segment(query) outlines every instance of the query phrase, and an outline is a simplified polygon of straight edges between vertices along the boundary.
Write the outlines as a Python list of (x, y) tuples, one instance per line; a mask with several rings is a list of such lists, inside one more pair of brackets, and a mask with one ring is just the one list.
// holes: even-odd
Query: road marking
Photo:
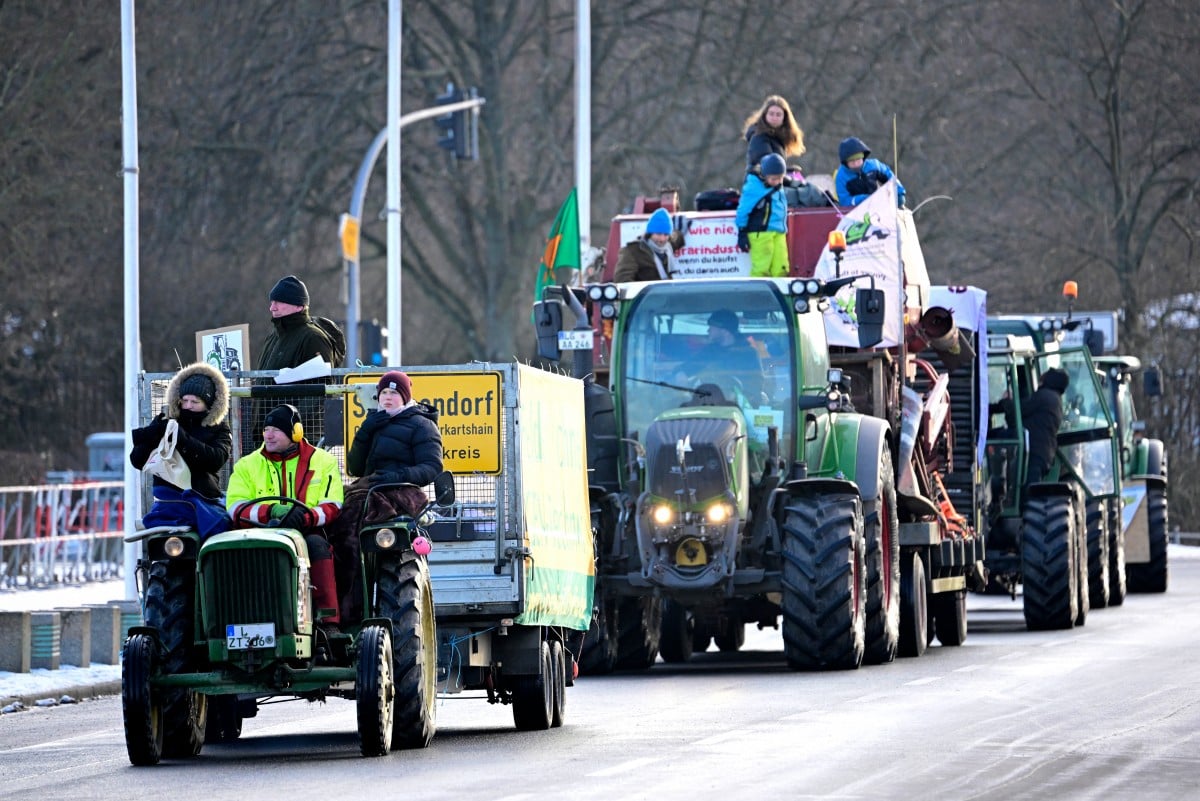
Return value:
[(967, 673), (976, 671), (986, 667), (981, 664), (972, 664), (956, 669), (952, 672), (960, 672)]
[(692, 746), (706, 746), (719, 744), (726, 741), (754, 734), (749, 730), (736, 729), (708, 737), (691, 743)]
[(660, 761), (660, 758), (643, 757), (631, 760), (606, 768), (586, 774), (590, 778), (601, 778), (628, 772), (641, 768), (654, 763)]
[(936, 676), (932, 677), (926, 677), (908, 682), (903, 686), (916, 686), (928, 684), (941, 680), (942, 676)]

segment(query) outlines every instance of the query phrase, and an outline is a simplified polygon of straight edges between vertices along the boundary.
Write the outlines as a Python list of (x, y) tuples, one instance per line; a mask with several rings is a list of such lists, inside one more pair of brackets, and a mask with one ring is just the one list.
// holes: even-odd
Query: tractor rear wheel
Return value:
[(145, 634), (133, 634), (124, 643), (122, 654), (122, 704), (125, 739), (129, 761), (136, 766), (155, 765), (161, 760), (164, 741), (163, 707), (151, 687), (151, 680), (155, 672), (157, 647), (152, 636)]
[(687, 663), (693, 654), (695, 627), (694, 618), (688, 609), (681, 604), (670, 599), (664, 599), (663, 606), (659, 651), (664, 661), (668, 663)]
[(1168, 508), (1165, 485), (1147, 483), (1146, 494), (1149, 547), (1149, 562), (1127, 565), (1128, 591), (1136, 593), (1161, 593), (1167, 590), (1169, 577), (1167, 547), (1168, 541)]
[(512, 702), (514, 722), (517, 729), (525, 731), (550, 729), (553, 721), (554, 707), (554, 672), (549, 644), (543, 640), (540, 645), (539, 672), (535, 675), (518, 676), (512, 691)]
[(863, 524), (859, 499), (851, 494), (832, 494), (827, 496), (793, 497), (787, 501), (782, 537), (782, 602), (784, 650), (790, 668), (803, 670), (856, 669), (862, 662), (865, 646), (865, 581)]
[(597, 592), (594, 614), (590, 625), (583, 642), (580, 660), (580, 672), (586, 675), (604, 675), (612, 672), (617, 665), (619, 632), (617, 614), (617, 605), (615, 599)]
[(923, 561), (919, 553), (913, 552), (902, 556), (900, 576), (900, 636), (898, 650), (901, 657), (918, 657), (924, 654), (930, 641), (928, 591)]
[(934, 621), (934, 627), (938, 641), (944, 646), (961, 646), (966, 640), (968, 627), (967, 622), (966, 589), (957, 591), (937, 593), (932, 596), (930, 607)]
[(395, 687), (392, 746), (400, 749), (423, 748), (428, 746), (436, 731), (437, 646), (433, 596), (426, 559), (409, 550), (393, 558), (379, 559), (376, 585), (378, 597), (378, 614), (392, 621), (393, 674)]
[(895, 659), (899, 640), (900, 618), (900, 554), (897, 521), (897, 502), (890, 451), (884, 448), (879, 467), (879, 497), (865, 504), (864, 527), (866, 562), (866, 642), (864, 661), (870, 664), (888, 663)]
[(617, 613), (618, 633), (618, 651), (617, 668), (645, 670), (653, 665), (657, 657), (660, 643), (662, 604), (660, 599), (648, 596), (621, 599)]
[(360, 748), (363, 756), (383, 756), (389, 754), (393, 733), (393, 716), (395, 700), (395, 690), (392, 673), (393, 658), (391, 640), (388, 630), (383, 625), (369, 625), (360, 632), (356, 681), (357, 726), (360, 740)]
[(1023, 515), (1022, 530), (1022, 572), (1024, 615), (1029, 630), (1069, 629), (1073, 626), (1078, 612), (1077, 567), (1075, 563), (1075, 513), (1072, 495), (1051, 495), (1029, 498)]
[(745, 643), (745, 624), (740, 616), (730, 615), (721, 618), (719, 629), (714, 638), (718, 649), (723, 652), (738, 652)]
[(1119, 606), (1123, 604), (1127, 593), (1125, 538), (1121, 509), (1121, 498), (1112, 498), (1107, 503), (1107, 528), (1109, 539), (1109, 606)]
[(1109, 573), (1111, 561), (1109, 555), (1110, 539), (1108, 530), (1107, 511), (1108, 503), (1106, 499), (1092, 499), (1087, 502), (1086, 510), (1087, 534), (1087, 583), (1090, 608), (1099, 609), (1107, 607), (1110, 601), (1111, 585)]
[[(178, 563), (157, 561), (151, 564), (145, 598), (145, 623), (157, 631), (163, 654), (162, 671), (168, 675), (188, 672), (194, 667), (190, 652), (193, 641), (195, 567), (193, 562)], [(183, 689), (164, 690), (161, 695), (163, 715), (163, 756), (170, 758), (190, 758), (198, 755), (204, 743), (208, 700), (206, 695)]]

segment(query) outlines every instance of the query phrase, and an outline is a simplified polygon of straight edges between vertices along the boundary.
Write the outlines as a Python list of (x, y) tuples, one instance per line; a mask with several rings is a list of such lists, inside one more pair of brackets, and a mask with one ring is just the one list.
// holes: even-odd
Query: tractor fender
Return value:
[(890, 431), (886, 422), (881, 419), (873, 417), (863, 417), (860, 422), (854, 480), (858, 484), (862, 499), (869, 502), (877, 499), (882, 491), (880, 484), (879, 468), (884, 448), (889, 448), (888, 441)]
[(1144, 474), (1132, 476), (1136, 479), (1143, 479), (1149, 482), (1160, 482), (1165, 485), (1168, 475), (1167, 457), (1163, 441), (1156, 439), (1143, 439), (1138, 447), (1139, 453), (1135, 463), (1143, 468)]
[(1040, 497), (1061, 496), (1066, 497), (1074, 495), (1076, 491), (1076, 487), (1072, 484), (1068, 482), (1044, 482), (1027, 485), (1026, 489), (1026, 498)]

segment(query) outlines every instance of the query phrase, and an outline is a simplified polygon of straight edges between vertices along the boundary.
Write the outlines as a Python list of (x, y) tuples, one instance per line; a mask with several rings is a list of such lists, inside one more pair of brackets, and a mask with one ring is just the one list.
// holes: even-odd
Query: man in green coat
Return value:
[(278, 370), (297, 366), (318, 355), (325, 361), (337, 367), (336, 345), (327, 332), (309, 316), (309, 295), (305, 284), (294, 275), (288, 275), (278, 281), (270, 292), (270, 309), (274, 330), (268, 337), (257, 365), (257, 370)]

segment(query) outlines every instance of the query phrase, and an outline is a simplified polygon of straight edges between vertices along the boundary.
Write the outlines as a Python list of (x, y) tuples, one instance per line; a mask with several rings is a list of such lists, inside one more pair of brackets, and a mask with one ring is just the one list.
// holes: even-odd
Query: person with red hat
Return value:
[[(427, 496), (422, 488), (430, 484), (443, 469), (443, 451), (437, 409), (413, 398), (411, 380), (403, 371), (391, 370), (377, 381), (378, 408), (369, 412), (356, 433), (346, 458), (347, 474), (361, 477), (349, 487), (342, 513), (330, 533), (335, 549), (343, 611), (350, 617), (361, 612), (361, 594), (356, 584), (358, 576), (358, 534), (362, 524), (393, 518), (400, 515), (416, 516), (425, 507)], [(369, 488), (389, 485), (370, 494), (371, 508), (363, 512)]]

